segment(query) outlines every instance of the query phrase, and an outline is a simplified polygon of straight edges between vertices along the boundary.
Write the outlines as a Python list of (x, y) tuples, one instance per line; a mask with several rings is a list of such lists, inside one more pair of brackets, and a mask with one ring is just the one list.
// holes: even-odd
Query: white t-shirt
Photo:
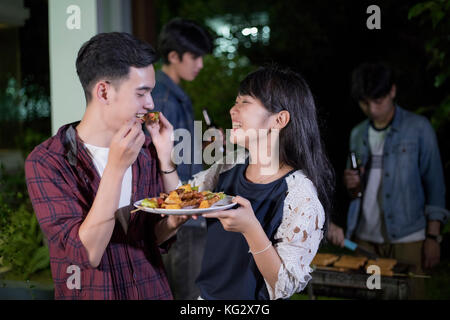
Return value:
[(359, 239), (375, 243), (384, 243), (388, 242), (395, 243), (403, 243), (425, 240), (425, 229), (420, 230), (400, 239), (389, 241), (386, 233), (386, 229), (384, 221), (384, 214), (382, 210), (382, 190), (383, 164), (383, 153), (385, 138), (391, 127), (381, 130), (377, 130), (370, 126), (369, 127), (368, 135), (371, 154), (371, 165), (368, 177), (366, 188), (363, 195), (361, 217), (356, 232), (356, 234)]
[[(91, 154), (92, 155), (94, 164), (98, 172), (100, 177), (102, 177), (105, 168), (108, 160), (109, 148), (99, 147), (85, 143), (84, 144)], [(126, 171), (123, 179), (122, 184), (120, 196), (119, 207), (117, 208), (121, 208), (127, 206), (131, 203), (132, 185), (132, 167), (130, 166)]]

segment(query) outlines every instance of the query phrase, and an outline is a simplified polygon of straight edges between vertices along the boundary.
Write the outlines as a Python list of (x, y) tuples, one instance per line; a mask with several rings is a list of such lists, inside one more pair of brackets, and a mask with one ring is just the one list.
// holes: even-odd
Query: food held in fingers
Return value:
[(147, 113), (138, 113), (137, 112), (136, 117), (143, 122), (147, 122), (148, 121), (151, 123), (155, 123), (159, 122), (159, 112), (149, 112)]

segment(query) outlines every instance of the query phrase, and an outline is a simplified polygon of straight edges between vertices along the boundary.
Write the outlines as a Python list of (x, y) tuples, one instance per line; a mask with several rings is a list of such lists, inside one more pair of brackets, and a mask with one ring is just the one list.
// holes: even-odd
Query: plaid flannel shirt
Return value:
[[(161, 218), (144, 212), (130, 214), (131, 206), (121, 211), (127, 213), (118, 220), (122, 223), (116, 223), (112, 236), (98, 267), (94, 268), (90, 265), (87, 252), (78, 235), (79, 228), (91, 208), (100, 182), (100, 178), (88, 152), (75, 130), (77, 122), (60, 128), (56, 135), (36, 147), (26, 160), (25, 167), (27, 186), (36, 216), (44, 233), (48, 240), (51, 267), (56, 299), (173, 299), (168, 283), (161, 257), (161, 248), (156, 245), (154, 229), (155, 223)], [(150, 138), (146, 136), (146, 140), (132, 168), (132, 202), (147, 197), (158, 195), (162, 190), (162, 181), (157, 169), (156, 152)], [(79, 269), (79, 287), (74, 277)]]

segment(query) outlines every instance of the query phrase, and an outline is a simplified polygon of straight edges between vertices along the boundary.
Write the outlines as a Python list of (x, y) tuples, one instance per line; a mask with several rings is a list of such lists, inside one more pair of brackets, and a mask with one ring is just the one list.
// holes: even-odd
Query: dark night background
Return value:
[[(345, 228), (348, 199), (342, 178), (348, 155), (348, 142), (351, 129), (365, 118), (357, 103), (350, 96), (351, 72), (360, 63), (368, 61), (384, 61), (392, 67), (397, 79), (397, 103), (403, 108), (427, 116), (437, 133), (447, 190), (450, 188), (450, 150), (448, 140), (450, 127), (450, 0), (415, 0), (377, 1), (355, 0), (317, 1), (260, 0), (256, 1), (228, 0), (129, 0), (133, 35), (156, 46), (156, 40), (162, 26), (175, 16), (190, 19), (206, 27), (214, 38), (215, 48), (214, 53), (204, 58), (204, 67), (194, 82), (181, 84), (193, 101), (196, 120), (201, 120), (201, 109), (207, 107), (212, 118), (221, 128), (231, 128), (229, 110), (234, 102), (240, 81), (258, 66), (274, 62), (300, 72), (309, 84), (316, 99), (323, 141), (336, 174), (335, 208), (332, 214), (332, 221)], [(11, 279), (40, 281), (52, 287), (48, 251), (27, 194), (23, 169), (23, 160), (33, 148), (51, 135), (50, 104), (48, 0), (23, 0), (24, 7), (29, 9), (29, 17), (21, 27), (10, 27), (0, 24), (0, 157), (5, 150), (19, 155), (16, 164), (18, 172), (6, 173), (0, 163), (0, 258), (0, 276), (2, 273), (2, 262), (9, 261)], [(450, 222), (443, 229), (444, 240), (441, 246), (441, 263), (433, 270), (427, 294), (430, 299), (448, 299), (450, 293)], [(369, 5), (378, 5), (381, 11), (381, 30), (369, 30), (365, 24), (370, 15), (366, 11)], [(29, 109), (25, 116), (17, 116), (20, 103)], [(446, 195), (448, 209), (450, 191)], [(256, 34), (250, 32), (257, 27)], [(41, 110), (34, 109), (40, 104)]]
[[(359, 64), (365, 61), (383, 60), (391, 65), (397, 75), (397, 102), (401, 107), (414, 111), (421, 107), (439, 104), (449, 91), (449, 84), (437, 88), (433, 85), (437, 69), (429, 66), (430, 55), (425, 50), (426, 41), (434, 34), (431, 25), (421, 24), (419, 18), (408, 20), (408, 12), (417, 1), (398, 0), (394, 1), (273, 1), (265, 0), (255, 1), (221, 0), (199, 1), (166, 0), (162, 1), (148, 1), (154, 21), (145, 21), (150, 29), (147, 38), (153, 45), (162, 25), (172, 18), (177, 16), (192, 19), (204, 25), (207, 18), (226, 15), (238, 15), (251, 26), (252, 12), (267, 12), (270, 31), (270, 44), (254, 43), (248, 48), (238, 43), (238, 55), (246, 56), (253, 66), (274, 62), (290, 67), (303, 75), (309, 84), (315, 97), (320, 116), (323, 135), (327, 151), (336, 171), (337, 185), (335, 222), (344, 225), (347, 201), (341, 178), (348, 151), (348, 138), (352, 127), (363, 120), (364, 116), (350, 96), (351, 71)], [(24, 3), (31, 11), (30, 18), (20, 30), (22, 78), (30, 77), (49, 92), (49, 83), (47, 2), (42, 0), (29, 0)], [(381, 30), (369, 30), (366, 26), (366, 21), (370, 14), (366, 13), (367, 6), (377, 4), (381, 10)], [(448, 128), (438, 130), (442, 162), (447, 164), (446, 179), (448, 187), (448, 174), (449, 148), (445, 138)], [(224, 101), (222, 112), (212, 111), (212, 115), (221, 117), (217, 122), (227, 124), (225, 116), (231, 101)], [(206, 67), (201, 73), (207, 73)]]

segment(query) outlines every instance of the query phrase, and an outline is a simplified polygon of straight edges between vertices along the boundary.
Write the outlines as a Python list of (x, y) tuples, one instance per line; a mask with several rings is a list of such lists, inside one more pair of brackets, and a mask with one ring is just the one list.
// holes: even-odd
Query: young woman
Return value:
[[(230, 137), (232, 142), (244, 148), (235, 164), (218, 163), (194, 176), (190, 183), (199, 186), (199, 190), (223, 191), (227, 194), (236, 196), (234, 200), (240, 205), (234, 209), (204, 215), (207, 219), (207, 240), (200, 274), (196, 282), (200, 290), (202, 299), (284, 299), (304, 289), (310, 279), (310, 264), (318, 249), (326, 228), (334, 179), (333, 172), (324, 152), (317, 123), (315, 104), (310, 89), (302, 77), (294, 72), (273, 67), (264, 67), (250, 74), (242, 81), (235, 104), (230, 111), (233, 127)], [(259, 155), (261, 148), (271, 150), (271, 146), (280, 152), (270, 152), (270, 164)], [(279, 135), (279, 139), (274, 139), (274, 134)], [(275, 170), (268, 170), (275, 165)]]

